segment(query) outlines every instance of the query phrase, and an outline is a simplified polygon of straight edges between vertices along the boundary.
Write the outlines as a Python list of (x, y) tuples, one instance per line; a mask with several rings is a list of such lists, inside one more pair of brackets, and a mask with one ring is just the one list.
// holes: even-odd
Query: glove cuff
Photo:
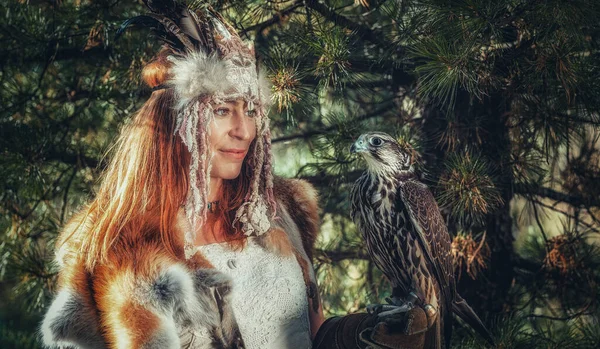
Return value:
[(428, 319), (422, 308), (417, 307), (405, 314), (403, 318), (392, 321), (383, 322), (375, 316), (366, 313), (352, 314), (341, 317), (328, 318), (321, 326), (313, 342), (313, 349), (413, 349), (422, 348), (424, 344), (425, 333), (428, 329)]
[(313, 342), (313, 349), (323, 349), (327, 348), (336, 349), (341, 349), (358, 348), (362, 349), (367, 348), (367, 344), (360, 340), (359, 335), (363, 330), (374, 325), (374, 317), (369, 314), (361, 313), (356, 314), (351, 314), (341, 317), (335, 317), (327, 319), (321, 326)]

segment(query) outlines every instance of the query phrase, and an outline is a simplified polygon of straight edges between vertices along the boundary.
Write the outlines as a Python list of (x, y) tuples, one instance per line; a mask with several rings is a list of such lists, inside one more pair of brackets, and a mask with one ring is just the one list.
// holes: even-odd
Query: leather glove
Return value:
[(425, 333), (428, 329), (428, 320), (424, 310), (418, 306), (408, 312), (398, 314), (388, 318), (381, 319), (374, 315), (364, 313), (352, 314), (341, 317), (330, 318), (321, 325), (313, 343), (313, 349), (348, 349), (352, 348), (367, 349), (420, 349), (424, 347)]

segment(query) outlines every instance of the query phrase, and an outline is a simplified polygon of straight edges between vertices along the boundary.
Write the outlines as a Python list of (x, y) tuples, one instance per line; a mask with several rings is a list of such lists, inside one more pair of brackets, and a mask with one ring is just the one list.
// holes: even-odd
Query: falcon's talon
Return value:
[(366, 307), (368, 313), (374, 315), (378, 315), (383, 312), (389, 311), (394, 309), (398, 307), (394, 305), (384, 304), (371, 304)]
[(392, 307), (392, 309), (381, 312), (377, 314), (378, 317), (383, 318), (387, 317), (401, 313), (405, 313), (411, 311), (414, 307), (414, 306), (411, 302), (407, 302), (403, 305), (399, 306), (389, 306), (387, 307)]
[(407, 299), (412, 303), (417, 303), (417, 301), (421, 302), (421, 298), (414, 292), (410, 292), (408, 295)]
[(381, 305), (379, 304), (370, 304), (366, 306), (366, 309), (368, 313), (373, 315), (379, 313), (381, 310)]
[(387, 303), (391, 305), (400, 306), (404, 304), (405, 302), (402, 298), (394, 297), (386, 297), (385, 299)]
[(367, 305), (367, 310), (369, 314), (376, 315), (382, 318), (391, 316), (399, 313), (403, 313), (408, 312), (415, 308), (416, 304), (419, 304), (420, 298), (414, 292), (410, 292), (405, 299), (393, 296), (394, 297), (386, 297), (385, 299), (388, 304), (377, 304)]

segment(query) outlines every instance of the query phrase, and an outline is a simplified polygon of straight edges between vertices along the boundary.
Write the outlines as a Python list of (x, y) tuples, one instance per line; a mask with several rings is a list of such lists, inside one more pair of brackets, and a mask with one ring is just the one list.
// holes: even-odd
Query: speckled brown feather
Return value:
[(424, 247), (426, 251), (426, 258), (430, 261), (435, 276), (446, 301), (448, 307), (445, 309), (450, 309), (449, 305), (455, 297), (455, 292), (454, 277), (451, 250), (451, 242), (446, 225), (441, 214), (438, 206), (430, 190), (423, 184), (415, 180), (400, 182), (400, 191), (403, 201), (407, 208), (414, 225), (419, 231), (418, 236), (424, 239)]

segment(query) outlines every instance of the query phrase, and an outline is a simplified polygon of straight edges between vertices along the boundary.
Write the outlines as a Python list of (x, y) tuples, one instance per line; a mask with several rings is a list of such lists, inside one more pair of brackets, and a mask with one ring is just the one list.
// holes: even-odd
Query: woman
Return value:
[[(391, 336), (385, 326), (372, 327), (376, 321), (374, 317), (364, 314), (324, 321), (311, 263), (312, 249), (319, 226), (315, 191), (308, 183), (298, 180), (273, 179), (271, 172), (270, 130), (266, 116), (268, 88), (258, 76), (254, 54), (218, 14), (210, 11), (194, 13), (174, 3), (160, 7), (155, 0), (150, 7), (154, 14), (146, 17), (161, 24), (168, 45), (143, 72), (144, 79), (154, 92), (129, 125), (123, 129), (97, 195), (91, 203), (71, 220), (59, 237), (57, 259), (59, 267), (59, 291), (42, 324), (43, 340), (47, 346), (69, 345), (84, 348), (285, 348), (289, 347), (310, 348), (315, 337), (317, 347), (331, 347), (331, 343), (348, 340), (348, 347), (356, 347), (360, 333), (365, 342), (395, 343), (399, 337), (412, 333), (425, 314), (416, 312), (401, 320), (403, 333)], [(408, 338), (421, 340), (422, 334)], [(139, 17), (125, 24), (139, 22)]]

